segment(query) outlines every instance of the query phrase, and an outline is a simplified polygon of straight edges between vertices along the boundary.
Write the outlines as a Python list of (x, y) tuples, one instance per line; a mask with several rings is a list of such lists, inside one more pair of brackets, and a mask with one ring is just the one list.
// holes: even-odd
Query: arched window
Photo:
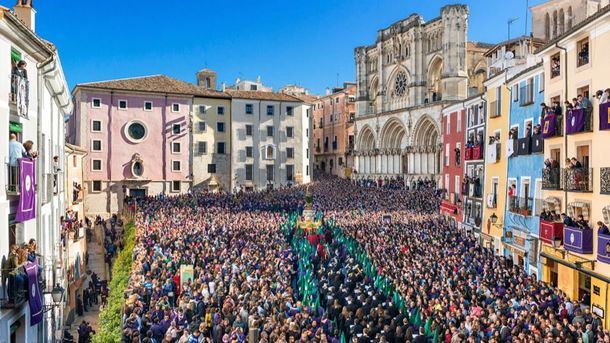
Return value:
[(559, 14), (559, 23), (558, 34), (560, 35), (564, 33), (565, 31), (565, 14), (563, 9), (560, 9)]
[(274, 159), (274, 150), (273, 146), (269, 145), (266, 149), (266, 158), (269, 159)]
[(555, 10), (553, 13), (553, 17), (552, 38), (553, 38), (557, 37), (558, 33), (558, 12)]
[(573, 24), (573, 13), (572, 6), (569, 6), (567, 13), (567, 30), (569, 30), (572, 28)]

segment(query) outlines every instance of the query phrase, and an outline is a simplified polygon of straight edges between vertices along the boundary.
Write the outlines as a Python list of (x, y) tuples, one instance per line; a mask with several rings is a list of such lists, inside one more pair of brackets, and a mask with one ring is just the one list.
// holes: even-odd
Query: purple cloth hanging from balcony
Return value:
[(583, 132), (585, 128), (585, 109), (575, 109), (567, 112), (566, 123), (566, 134), (572, 134), (576, 133)]
[(32, 326), (36, 325), (42, 321), (43, 317), (43, 309), (41, 295), (39, 287), (38, 278), (38, 264), (36, 259), (34, 262), (26, 262), (25, 268), (28, 278), (28, 295), (30, 311), (30, 325)]
[(555, 136), (556, 128), (556, 116), (553, 114), (549, 114), (544, 118), (543, 122), (543, 126), (542, 137), (545, 138), (550, 138)]
[(19, 184), (20, 192), (19, 201), (15, 220), (18, 222), (23, 222), (35, 218), (36, 214), (35, 167), (35, 161), (27, 158), (18, 159), (20, 174), (20, 186)]
[(602, 130), (610, 130), (610, 102), (608, 102), (604, 104), (600, 104), (599, 109), (599, 120), (600, 124), (599, 129)]

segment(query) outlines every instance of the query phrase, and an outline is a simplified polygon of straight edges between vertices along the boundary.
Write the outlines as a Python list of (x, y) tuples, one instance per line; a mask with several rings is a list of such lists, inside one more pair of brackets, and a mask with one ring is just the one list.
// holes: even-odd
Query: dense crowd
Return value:
[[(589, 299), (570, 299), (560, 291), (539, 281), (505, 259), (482, 247), (474, 236), (455, 230), (438, 214), (439, 195), (431, 181), (411, 182), (398, 179), (350, 181), (323, 177), (308, 188), (294, 187), (272, 191), (235, 194), (203, 194), (148, 198), (138, 202), (136, 218), (136, 249), (123, 313), (123, 342), (430, 342), (583, 342), (610, 341), (610, 335), (603, 329), (601, 320), (589, 311)], [(307, 234), (295, 228), (295, 214), (304, 208), (306, 191), (313, 195), (315, 211), (324, 217), (320, 229)]]

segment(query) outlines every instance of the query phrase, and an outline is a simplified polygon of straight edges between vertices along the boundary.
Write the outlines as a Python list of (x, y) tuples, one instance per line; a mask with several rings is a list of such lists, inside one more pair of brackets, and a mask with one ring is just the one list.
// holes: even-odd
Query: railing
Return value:
[(544, 168), (542, 171), (542, 190), (561, 190), (563, 184), (561, 179), (562, 173), (560, 168)]
[(20, 168), (18, 164), (14, 166), (7, 162), (5, 164), (7, 172), (6, 175), (7, 175), (6, 186), (6, 191), (8, 195), (20, 195), (20, 172), (19, 168)]
[(604, 168), (600, 168), (600, 193), (603, 194), (610, 194), (610, 168), (606, 167)]
[(593, 192), (593, 170), (589, 168), (565, 168), (564, 171), (564, 190), (574, 192)]
[(591, 254), (593, 251), (593, 230), (590, 228), (584, 229), (577, 227), (564, 227), (564, 248), (568, 251), (580, 253), (585, 254)]
[(610, 235), (608, 234), (603, 234), (598, 232), (598, 239), (597, 260), (601, 262), (610, 264)]
[(512, 213), (525, 216), (532, 216), (533, 199), (528, 197), (524, 197), (508, 196), (509, 205), (508, 203), (509, 211)]
[(586, 109), (576, 109), (568, 111), (567, 110), (565, 123), (566, 127), (566, 133), (569, 135), (587, 132), (592, 132), (592, 113)]
[(540, 239), (544, 242), (550, 245), (554, 245), (556, 240), (559, 245), (563, 244), (563, 223), (559, 222), (555, 222), (543, 220), (540, 220)]

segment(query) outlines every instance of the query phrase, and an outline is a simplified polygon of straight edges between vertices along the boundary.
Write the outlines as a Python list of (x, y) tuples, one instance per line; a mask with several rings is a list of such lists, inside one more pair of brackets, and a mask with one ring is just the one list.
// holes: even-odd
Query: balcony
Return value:
[(11, 74), (11, 88), (9, 96), (9, 100), (12, 106), (16, 106), (16, 114), (19, 116), (28, 119), (29, 93), (29, 83), (28, 79), (18, 74)]
[(542, 171), (542, 190), (562, 190), (561, 170), (560, 168), (544, 168)]
[(572, 192), (593, 192), (593, 174), (592, 169), (588, 168), (574, 168), (576, 169), (565, 168), (563, 172), (564, 174), (564, 190)]
[(566, 126), (566, 134), (570, 135), (587, 132), (592, 132), (592, 113), (584, 109), (575, 109), (567, 111), (565, 124)]
[(509, 212), (520, 215), (527, 216), (532, 216), (532, 209), (534, 201), (532, 198), (526, 197), (509, 196), (508, 200), (509, 202), (508, 206), (509, 208)]
[(557, 245), (558, 246), (563, 244), (563, 223), (559, 222), (554, 222), (550, 221), (540, 220), (540, 239), (544, 242), (548, 244), (553, 246)]
[(467, 147), (465, 150), (465, 160), (479, 160), (483, 158), (483, 149), (482, 145), (478, 145), (471, 147)]
[(584, 229), (584, 230), (578, 227), (564, 227), (564, 246), (565, 250), (578, 253), (585, 254), (589, 254), (593, 253), (593, 230), (590, 228)]
[(563, 123), (558, 122), (557, 118), (555, 114), (547, 114), (544, 119), (542, 125), (542, 131), (541, 135), (543, 139), (548, 139), (563, 136), (562, 127)]
[(13, 166), (10, 165), (9, 162), (6, 162), (5, 165), (7, 172), (6, 189), (7, 195), (12, 196), (16, 196), (20, 194), (20, 172), (19, 165)]
[(600, 168), (600, 194), (610, 194), (610, 168), (606, 167), (607, 168)]
[(530, 155), (532, 151), (531, 150), (531, 138), (529, 137), (525, 137), (517, 140), (517, 150), (516, 152), (518, 156), (521, 156)]
[(598, 239), (597, 260), (601, 262), (610, 264), (610, 235), (598, 233)]
[(490, 193), (486, 194), (486, 205), (488, 209), (496, 209), (497, 207), (497, 194), (493, 193)]

